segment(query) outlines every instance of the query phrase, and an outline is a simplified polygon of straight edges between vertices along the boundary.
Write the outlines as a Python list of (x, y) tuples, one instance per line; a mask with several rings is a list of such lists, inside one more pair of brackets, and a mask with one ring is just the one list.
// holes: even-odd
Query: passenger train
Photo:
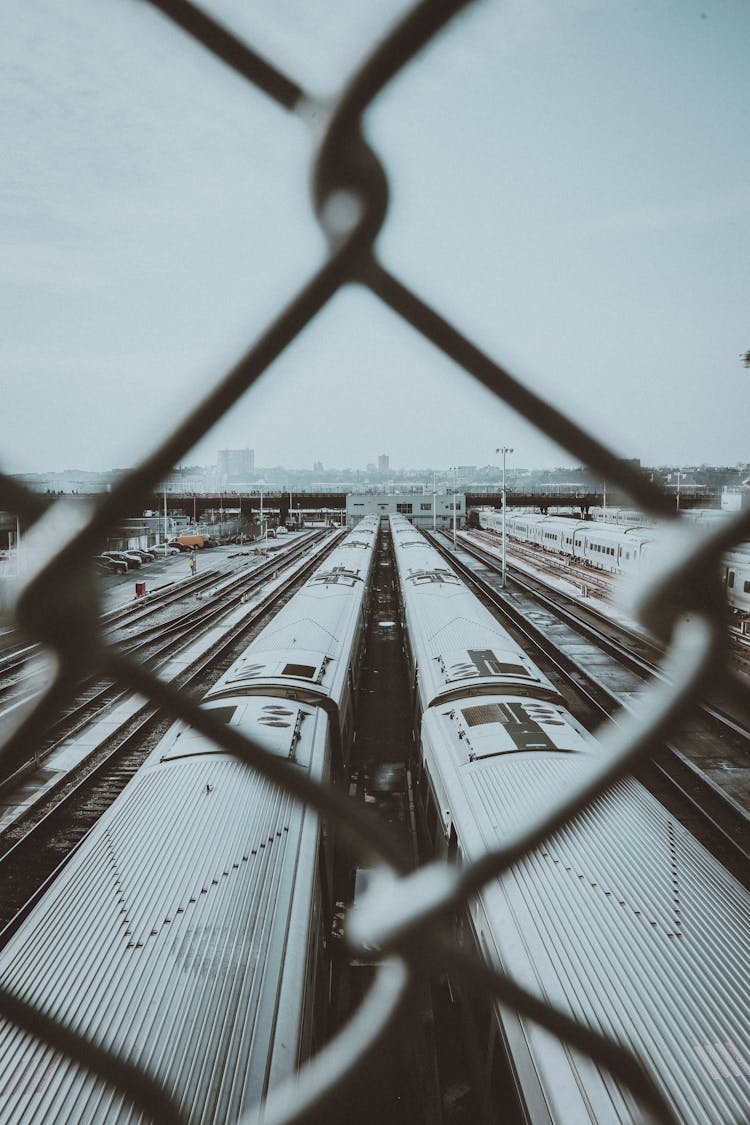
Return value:
[[(507, 512), (505, 524), (508, 537), (531, 543), (615, 575), (637, 573), (650, 565), (660, 550), (660, 530), (658, 526), (645, 526), (628, 521), (625, 526), (595, 521), (585, 521), (562, 517)], [(723, 556), (722, 577), (730, 610), (742, 617), (750, 616), (750, 544), (740, 544)], [(502, 512), (484, 509), (479, 512), (479, 524), (481, 528), (499, 531), (502, 527)], [(696, 522), (709, 523), (708, 519)]]
[[(487, 883), (458, 921), (460, 938), (533, 992), (631, 1049), (643, 1062), (680, 1121), (690, 1125), (750, 1121), (750, 896), (635, 779), (622, 782), (501, 877)], [(418, 531), (404, 517), (390, 517), (405, 643), (415, 695), (415, 720), (420, 749), (417, 799), (435, 853), (458, 862), (474, 862), (490, 847), (516, 831), (590, 767), (599, 745), (570, 715), (556, 689)], [(536, 1125), (612, 1125), (642, 1119), (630, 1093), (609, 1073), (532, 1022), (496, 1002), (483, 1008), (475, 999), (464, 1005), (473, 1037), (474, 1082), (481, 1099), (483, 1124), (516, 1119)], [(509, 1071), (517, 1105), (517, 1118), (497, 1102)]]
[[(316, 814), (184, 724), (172, 727), (0, 953), (0, 980), (3, 986), (137, 1066), (146, 1068), (178, 1104), (185, 1121), (203, 1125), (235, 1121), (311, 1054), (324, 1032), (330, 968), (325, 938), (330, 934), (332, 842)], [(358, 680), (378, 522), (370, 517), (348, 534), (207, 694), (204, 707), (311, 776), (326, 781), (346, 763), (352, 739), (354, 697)], [(34, 1037), (0, 1020), (0, 1119), (4, 1123), (123, 1123), (142, 1119), (125, 1097)]]

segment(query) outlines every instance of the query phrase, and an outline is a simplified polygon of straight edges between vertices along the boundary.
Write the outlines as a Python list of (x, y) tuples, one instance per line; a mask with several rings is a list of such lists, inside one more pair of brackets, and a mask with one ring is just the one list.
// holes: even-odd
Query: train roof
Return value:
[(526, 752), (559, 754), (591, 751), (592, 739), (581, 730), (563, 706), (546, 699), (536, 699), (505, 693), (498, 695), (488, 690), (485, 695), (473, 696), (431, 708), (425, 715), (425, 723), (430, 729), (431, 745), (442, 747), (444, 753), (451, 753), (455, 764), (462, 766), (486, 759)]
[(372, 566), (379, 520), (371, 517), (364, 520), (336, 546), (295, 595), (276, 615), (211, 689), (206, 698), (229, 694), (240, 694), (243, 689), (255, 690), (256, 685), (272, 680), (285, 681), (292, 687), (305, 685), (322, 694), (334, 694), (341, 669), (342, 646), (347, 652), (352, 638), (353, 621), (361, 610)]
[[(485, 885), (473, 910), (486, 942), (516, 981), (595, 1027), (633, 1046), (672, 1104), (678, 1120), (694, 1125), (707, 1121), (731, 1123), (750, 1118), (750, 896), (641, 785), (631, 779), (623, 781), (501, 877)], [(456, 828), (460, 858), (469, 862), (522, 830), (579, 777), (586, 766), (582, 755), (508, 754), (460, 764), (450, 740), (429, 749), (428, 763), (438, 778), (444, 826)], [(525, 1024), (525, 1036), (534, 1040), (536, 1068), (555, 1117), (563, 1097), (591, 1097), (592, 1066), (571, 1060), (578, 1077), (567, 1091), (561, 1086), (565, 1048)], [(600, 1071), (595, 1085), (602, 1098), (596, 1109), (582, 1102), (580, 1115), (563, 1114), (566, 1120), (631, 1121), (634, 1109), (609, 1075)]]
[(419, 670), (419, 686), (424, 708), (436, 699), (459, 693), (478, 692), (488, 684), (511, 686), (522, 694), (546, 694), (557, 699), (557, 693), (551, 683), (455, 573), (436, 550), (410, 525), (398, 524), (393, 520), (393, 541), (411, 643)]
[[(290, 925), (290, 894), (298, 886), (294, 909), (309, 909), (303, 901), (314, 881), (317, 848), (303, 846), (303, 826), (317, 824), (316, 813), (189, 730), (173, 741), (162, 760), (150, 760), (111, 807), (0, 956), (3, 985), (137, 1065), (145, 1066), (181, 1102), (187, 1120), (217, 1123), (235, 1119), (265, 1092), (270, 1056), (291, 998), (283, 999), (283, 965), (307, 963), (307, 930)], [(0, 1034), (0, 1063), (4, 1077), (2, 1120), (31, 1123), (40, 1120), (142, 1120), (118, 1094), (26, 1033), (5, 1026)], [(318, 713), (307, 712), (296, 745), (296, 763), (319, 772)], [(277, 713), (271, 725), (255, 725), (251, 733), (277, 754), (289, 746), (294, 724), (280, 731)], [(295, 1055), (291, 1039), (278, 1050)], [(254, 699), (242, 706), (261, 707)]]

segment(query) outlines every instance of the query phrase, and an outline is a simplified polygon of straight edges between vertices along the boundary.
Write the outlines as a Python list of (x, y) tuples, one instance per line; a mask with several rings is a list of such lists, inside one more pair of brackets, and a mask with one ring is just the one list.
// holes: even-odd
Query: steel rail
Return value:
[[(16, 830), (30, 817), (38, 817), (27, 831), (0, 855), (0, 881), (12, 878), (12, 873), (19, 863), (23, 864), (31, 849), (47, 855), (46, 841), (60, 830), (59, 817), (76, 817), (77, 809), (90, 794), (91, 788), (102, 780), (107, 785), (107, 775), (131, 750), (137, 754), (149, 727), (160, 714), (159, 708), (147, 702), (100, 743), (92, 748), (67, 772), (46, 789), (40, 801), (31, 806), (14, 821), (0, 830), (0, 841), (12, 829)], [(191, 687), (219, 660), (262, 621), (271, 616), (276, 605), (305, 578), (319, 560), (316, 556), (289, 577), (211, 647), (181, 672), (175, 683), (181, 691)], [(46, 878), (0, 932), (0, 944), (4, 944), (37, 901), (41, 888), (49, 885)], [(77, 843), (55, 869), (57, 873), (77, 849)], [(83, 775), (71, 787), (71, 777), (83, 771)], [(89, 828), (99, 818), (98, 813), (90, 819)], [(46, 805), (50, 807), (39, 815)], [(124, 788), (127, 778), (119, 787)]]
[[(670, 740), (666, 739), (662, 746), (671, 756), (667, 759), (657, 752), (649, 763), (705, 823), (716, 833), (730, 853), (737, 871), (742, 871), (750, 860), (750, 851), (745, 841), (750, 839), (750, 815), (708, 777)], [(541, 652), (577, 694), (604, 720), (617, 724), (624, 721), (613, 712), (620, 708), (630, 709), (626, 703), (569, 657), (565, 656), (560, 660), (558, 647), (505, 598), (442, 544), (435, 543), (436, 548), (457, 569), (464, 579), (489, 601), (496, 613), (512, 622), (515, 628), (523, 634), (531, 646)], [(700, 792), (694, 793), (674, 775), (679, 769), (689, 774), (692, 785)], [(567, 621), (566, 611), (559, 611), (552, 601), (542, 596), (541, 601)], [(573, 620), (574, 627), (585, 635), (589, 635), (587, 628)], [(593, 685), (593, 691), (588, 690), (578, 677), (582, 677)], [(618, 647), (613, 645), (611, 653), (619, 658)], [(750, 742), (750, 733), (740, 729), (741, 734)], [(598, 632), (591, 630), (591, 634), (599, 644)], [(533, 597), (537, 598), (537, 592), (529, 588)], [(710, 805), (717, 809), (716, 813), (710, 811)], [(569, 670), (575, 668), (575, 677)]]
[[(614, 622), (598, 610), (587, 605), (584, 610), (585, 618), (581, 617), (579, 605), (574, 612), (566, 606), (574, 601), (566, 594), (560, 592), (558, 601), (557, 591), (554, 596), (548, 595), (538, 589), (523, 572), (515, 571), (512, 581), (525, 592), (584, 635), (592, 638), (603, 648), (644, 678), (655, 678), (667, 682), (660, 665), (657, 661), (663, 657), (664, 649), (657, 642), (630, 631), (623, 625)], [(727, 714), (709, 701), (703, 700), (695, 704), (696, 708), (721, 726), (748, 742), (750, 752), (750, 715), (744, 725), (737, 719)], [(624, 643), (618, 641), (590, 622), (588, 618), (593, 618), (607, 629), (613, 629), (637, 643), (654, 651), (654, 660), (649, 660), (630, 651)], [(497, 560), (489, 553), (463, 539), (462, 549), (494, 570)], [(542, 579), (537, 579), (542, 585), (546, 585)]]
[[(108, 710), (114, 707), (129, 695), (128, 690), (118, 687), (115, 681), (108, 681), (96, 689), (94, 694), (82, 700), (70, 711), (61, 714), (46, 732), (46, 737), (55, 736), (54, 741), (21, 765), (11, 774), (0, 779), (0, 793), (10, 789), (36, 770), (53, 753), (100, 718)], [(143, 661), (156, 672), (175, 652), (194, 643), (195, 638), (241, 603), (243, 595), (239, 594), (228, 603), (208, 604), (202, 614), (192, 616), (186, 633), (183, 618), (168, 628), (161, 628), (159, 639), (167, 638), (161, 646)], [(312, 543), (307, 542), (306, 547), (313, 552), (287, 580), (279, 596), (298, 583), (335, 544), (335, 537), (321, 549), (317, 537)], [(268, 580), (269, 572), (260, 575), (254, 571), (238, 578), (232, 585), (253, 589)], [(132, 644), (117, 644), (119, 651), (132, 655), (152, 646), (153, 641), (137, 641)], [(275, 603), (275, 590), (257, 608)], [(79, 683), (78, 689), (88, 686), (95, 686), (93, 679)], [(300, 551), (292, 558), (287, 560), (287, 566), (299, 560)], [(91, 706), (103, 703), (94, 713), (90, 713)], [(247, 583), (249, 578), (254, 580), (248, 588)], [(79, 722), (69, 723), (80, 716)]]

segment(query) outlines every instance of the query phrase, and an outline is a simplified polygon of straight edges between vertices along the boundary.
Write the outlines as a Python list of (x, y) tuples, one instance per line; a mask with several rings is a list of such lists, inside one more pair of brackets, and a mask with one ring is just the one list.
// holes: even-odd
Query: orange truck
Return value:
[(180, 551), (187, 551), (209, 547), (213, 546), (214, 544), (210, 537), (200, 534), (183, 534), (169, 541), (169, 545), (177, 547)]

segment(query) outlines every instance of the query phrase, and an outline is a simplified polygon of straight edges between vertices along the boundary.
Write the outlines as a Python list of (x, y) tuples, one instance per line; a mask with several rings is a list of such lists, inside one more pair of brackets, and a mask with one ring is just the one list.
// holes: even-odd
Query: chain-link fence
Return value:
[[(319, 105), (294, 81), (187, 0), (149, 0), (165, 17), (289, 113), (308, 123), (322, 115), (327, 123), (320, 140), (319, 123), (313, 177), (314, 207), (329, 247), (326, 260), (241, 359), (164, 441), (73, 526), (69, 512), (22, 488), (9, 477), (0, 477), (0, 505), (33, 525), (27, 537), (28, 557), (38, 560), (16, 596), (13, 611), (22, 628), (56, 656), (56, 673), (47, 691), (4, 740), (0, 753), (5, 774), (16, 768), (87, 672), (106, 673), (178, 718), (342, 825), (352, 849), (380, 857), (381, 875), (348, 922), (351, 948), (382, 958), (372, 989), (349, 1024), (289, 1085), (275, 1092), (262, 1112), (264, 1123), (300, 1120), (357, 1069), (408, 1004), (425, 972), (450, 972), (540, 1024), (602, 1064), (628, 1086), (644, 1108), (660, 1120), (671, 1121), (671, 1112), (644, 1069), (622, 1048), (539, 1000), (506, 976), (455, 947), (437, 922), (491, 879), (497, 877), (634, 768), (639, 759), (656, 748), (680, 715), (719, 676), (732, 683), (725, 665), (726, 622), (718, 562), (724, 550), (750, 531), (750, 513), (743, 513), (706, 537), (675, 526), (673, 549), (640, 592), (639, 619), (666, 644), (666, 681), (651, 686), (637, 717), (604, 731), (601, 767), (521, 833), (468, 868), (432, 865), (407, 873), (383, 828), (346, 798), (291, 773), (255, 743), (222, 724), (192, 700), (104, 643), (97, 620), (95, 584), (89, 561), (102, 537), (158, 486), (167, 473), (236, 402), (345, 284), (361, 285), (510, 406), (611, 483), (620, 486), (643, 511), (674, 522), (673, 504), (648, 479), (497, 363), (378, 262), (376, 238), (389, 210), (386, 170), (363, 136), (363, 119), (369, 107), (396, 74), (464, 7), (467, 0), (423, 0), (372, 52), (334, 106)], [(0, 1013), (127, 1092), (148, 1115), (165, 1122), (180, 1117), (156, 1082), (0, 989)]]

